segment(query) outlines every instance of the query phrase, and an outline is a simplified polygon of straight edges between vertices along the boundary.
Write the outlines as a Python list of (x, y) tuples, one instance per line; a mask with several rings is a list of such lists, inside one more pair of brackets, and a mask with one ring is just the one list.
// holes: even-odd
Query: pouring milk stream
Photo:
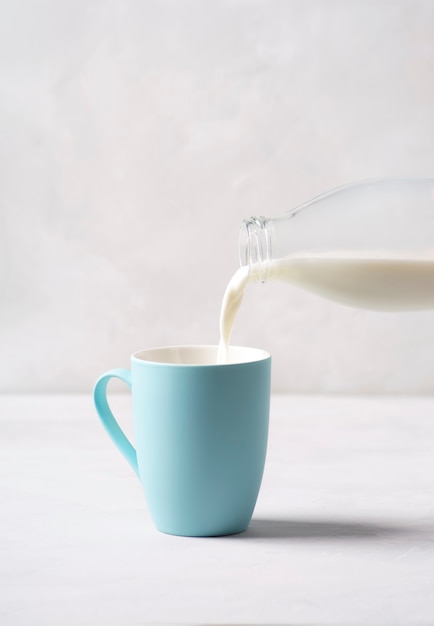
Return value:
[(254, 281), (277, 280), (290, 283), (323, 297), (346, 305), (381, 311), (402, 311), (434, 309), (434, 179), (385, 179), (348, 185), (322, 195), (278, 218), (252, 218), (245, 222), (241, 232), (240, 247), (241, 266), (230, 280), (223, 298), (220, 317), (220, 338), (218, 362), (224, 364), (234, 324), (247, 284)]

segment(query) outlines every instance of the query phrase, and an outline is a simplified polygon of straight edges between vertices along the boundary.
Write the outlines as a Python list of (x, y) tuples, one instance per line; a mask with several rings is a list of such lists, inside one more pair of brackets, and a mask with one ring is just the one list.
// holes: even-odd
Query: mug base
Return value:
[(185, 529), (178, 529), (180, 530), (156, 527), (158, 531), (168, 535), (184, 537), (201, 538), (206, 538), (221, 537), (235, 535), (240, 534), (246, 531), (249, 524), (248, 524), (238, 528), (217, 530), (215, 529), (207, 531), (208, 530), (201, 530), (195, 529), (190, 531)]

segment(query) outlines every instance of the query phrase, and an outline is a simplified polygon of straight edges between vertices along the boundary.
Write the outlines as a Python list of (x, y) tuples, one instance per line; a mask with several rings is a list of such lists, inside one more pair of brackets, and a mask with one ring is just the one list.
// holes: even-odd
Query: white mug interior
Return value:
[(133, 354), (133, 358), (142, 361), (159, 363), (164, 364), (189, 365), (206, 365), (220, 367), (229, 364), (233, 364), (253, 362), (267, 359), (271, 356), (267, 351), (257, 348), (233, 346), (229, 346), (227, 361), (223, 364), (217, 364), (218, 345), (179, 345), (177, 346), (158, 347), (141, 350)]

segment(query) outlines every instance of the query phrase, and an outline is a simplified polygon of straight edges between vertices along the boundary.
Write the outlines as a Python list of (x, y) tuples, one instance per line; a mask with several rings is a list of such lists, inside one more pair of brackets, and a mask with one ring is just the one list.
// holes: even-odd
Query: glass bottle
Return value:
[(245, 220), (241, 228), (239, 248), (241, 266), (249, 266), (249, 281), (283, 280), (324, 297), (344, 304), (376, 310), (405, 310), (434, 309), (434, 178), (415, 179), (385, 179), (364, 181), (337, 188), (321, 195), (275, 218), (255, 217)]

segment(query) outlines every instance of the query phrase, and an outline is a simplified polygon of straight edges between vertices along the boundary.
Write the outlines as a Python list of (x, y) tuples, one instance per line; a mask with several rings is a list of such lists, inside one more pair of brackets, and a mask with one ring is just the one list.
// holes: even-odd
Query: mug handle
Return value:
[(104, 373), (97, 381), (95, 385), (93, 394), (95, 407), (102, 423), (113, 442), (129, 463), (134, 471), (139, 476), (136, 451), (120, 427), (111, 410), (107, 398), (107, 387), (108, 383), (111, 378), (117, 378), (126, 383), (131, 391), (131, 374), (130, 370), (120, 368), (116, 368)]

